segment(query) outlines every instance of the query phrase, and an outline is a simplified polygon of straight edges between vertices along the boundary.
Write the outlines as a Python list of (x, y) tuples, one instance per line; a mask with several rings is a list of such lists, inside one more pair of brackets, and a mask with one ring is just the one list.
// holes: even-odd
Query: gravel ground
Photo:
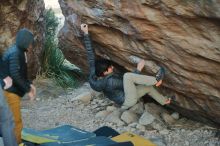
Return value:
[[(82, 129), (89, 131), (93, 131), (98, 128), (102, 126), (109, 126), (121, 132), (130, 131), (146, 138), (150, 139), (158, 145), (161, 146), (220, 146), (219, 134), (217, 134), (217, 129), (203, 125), (203, 124), (192, 121), (185, 118), (180, 118), (177, 123), (172, 126), (168, 126), (161, 130), (157, 130), (148, 127), (144, 128), (138, 128), (134, 126), (134, 124), (120, 126), (114, 123), (104, 121), (103, 119), (97, 118), (95, 116), (97, 112), (102, 110), (106, 108), (111, 102), (107, 100), (99, 94), (95, 93), (94, 92), (92, 101), (88, 105), (84, 105), (84, 104), (77, 100), (73, 100), (76, 96), (86, 92), (92, 92), (88, 84), (85, 84), (81, 87), (77, 89), (70, 89), (64, 92), (63, 89), (52, 87), (56, 85), (51, 84), (46, 86), (47, 81), (43, 84), (38, 82), (38, 97), (36, 101), (32, 102), (24, 99), (22, 103), (22, 113), (23, 117), (24, 127), (29, 128), (39, 129), (39, 130), (52, 128), (60, 125), (67, 124), (73, 125)], [(54, 94), (58, 95), (57, 98), (53, 98)], [(48, 90), (49, 88), (50, 92), (44, 92)]]

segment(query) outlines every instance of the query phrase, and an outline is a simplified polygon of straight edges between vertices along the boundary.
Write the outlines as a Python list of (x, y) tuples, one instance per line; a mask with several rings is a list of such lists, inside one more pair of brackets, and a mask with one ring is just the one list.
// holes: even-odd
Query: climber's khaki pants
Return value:
[(156, 78), (152, 76), (149, 76), (132, 73), (125, 73), (123, 78), (123, 82), (125, 95), (125, 100), (122, 106), (123, 109), (127, 109), (131, 107), (136, 104), (139, 99), (146, 94), (150, 95), (153, 98), (159, 103), (162, 105), (164, 105), (167, 99), (167, 98), (162, 95), (153, 87), (157, 82)]
[(20, 142), (21, 144), (21, 134), (23, 126), (22, 122), (20, 106), (20, 98), (22, 98), (17, 95), (16, 94), (5, 91), (4, 90), (4, 94), (7, 100), (9, 106), (12, 112), (14, 119), (15, 125), (15, 129), (14, 129), (18, 145)]

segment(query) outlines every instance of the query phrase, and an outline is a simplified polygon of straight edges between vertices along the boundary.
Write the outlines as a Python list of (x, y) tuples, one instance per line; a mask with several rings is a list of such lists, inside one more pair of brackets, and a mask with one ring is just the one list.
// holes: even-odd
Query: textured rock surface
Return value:
[(66, 19), (65, 24), (59, 35), (60, 44), (62, 47), (66, 56), (74, 63), (87, 70), (86, 54), (80, 39), (79, 25), (81, 22), (90, 24), (90, 32), (93, 40), (97, 55), (103, 58), (108, 58), (121, 65), (125, 66), (128, 70), (132, 70), (136, 65), (135, 63), (141, 58), (146, 59), (146, 68), (144, 72), (150, 74), (155, 73), (159, 65), (166, 67), (167, 71), (166, 78), (162, 87), (166, 93), (172, 94), (176, 94), (177, 100), (180, 104), (173, 108), (181, 114), (203, 122), (220, 124), (220, 69), (220, 2), (215, 0), (206, 1), (202, 0), (197, 1), (187, 0), (140, 0), (124, 1), (112, 0), (98, 1), (84, 0), (80, 1), (76, 0), (59, 0), (63, 13)]
[(44, 43), (44, 27), (43, 23), (44, 2), (43, 0), (1, 0), (0, 7), (0, 51), (1, 53), (16, 41), (14, 41), (17, 32), (19, 29), (25, 27), (29, 29), (34, 33), (35, 39), (34, 47), (33, 51), (29, 52), (28, 55), (29, 61), (28, 65), (29, 69), (29, 74), (32, 79), (36, 74), (40, 66), (40, 64), (39, 57)]
[(139, 120), (139, 123), (142, 125), (148, 125), (152, 123), (153, 123), (153, 122), (155, 119), (155, 117), (151, 114), (149, 112), (145, 111), (142, 115)]
[(115, 111), (108, 115), (105, 119), (106, 122), (111, 122), (116, 124), (120, 126), (124, 125), (124, 123), (120, 118), (122, 113), (118, 110), (115, 110)]
[(131, 111), (126, 111), (122, 113), (121, 118), (122, 120), (128, 124), (138, 121), (138, 117), (139, 118), (137, 114)]

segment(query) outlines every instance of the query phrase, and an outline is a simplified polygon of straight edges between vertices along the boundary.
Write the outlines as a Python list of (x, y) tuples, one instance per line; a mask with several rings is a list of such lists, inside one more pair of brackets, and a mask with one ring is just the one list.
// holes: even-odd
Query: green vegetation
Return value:
[(46, 28), (45, 37), (45, 43), (44, 50), (42, 56), (42, 69), (41, 74), (46, 75), (46, 77), (51, 78), (55, 80), (57, 84), (64, 88), (73, 87), (77, 87), (78, 83), (78, 79), (82, 76), (81, 75), (80, 69), (72, 67), (67, 67), (65, 64), (66, 61), (64, 56), (61, 50), (59, 49), (56, 35), (57, 33), (57, 28), (59, 24), (58, 18), (55, 15), (55, 14), (52, 9), (48, 9), (45, 13)]

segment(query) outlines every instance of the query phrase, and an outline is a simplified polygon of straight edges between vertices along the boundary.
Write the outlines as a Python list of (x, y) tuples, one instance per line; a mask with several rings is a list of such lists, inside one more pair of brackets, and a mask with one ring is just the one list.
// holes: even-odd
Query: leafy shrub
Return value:
[(82, 76), (80, 69), (77, 68), (73, 69), (67, 68), (64, 66), (65, 58), (61, 50), (59, 49), (56, 35), (57, 33), (57, 28), (59, 24), (59, 21), (52, 9), (47, 9), (45, 13), (46, 30), (45, 35), (45, 44), (42, 56), (42, 70), (41, 74), (43, 74), (47, 77), (51, 78), (55, 80), (57, 84), (64, 88), (73, 87), (77, 87), (78, 83), (78, 79)]

